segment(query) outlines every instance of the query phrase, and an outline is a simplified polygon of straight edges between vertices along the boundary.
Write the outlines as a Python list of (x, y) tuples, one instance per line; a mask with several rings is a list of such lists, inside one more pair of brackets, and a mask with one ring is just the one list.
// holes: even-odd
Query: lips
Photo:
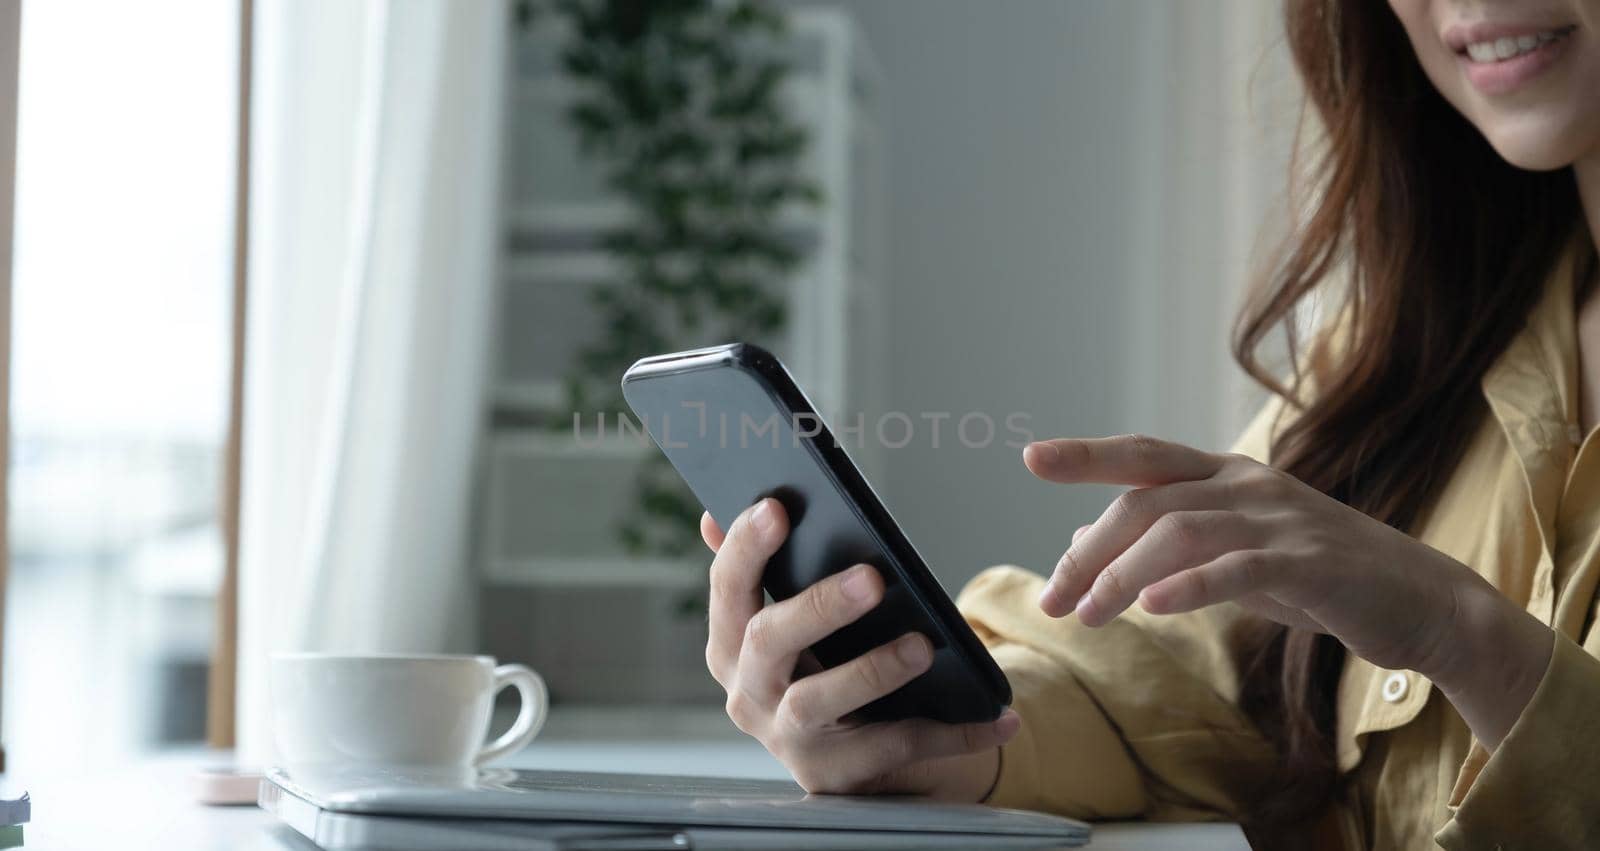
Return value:
[(1520, 89), (1557, 62), (1578, 29), (1574, 25), (1538, 26), (1479, 25), (1452, 27), (1445, 35), (1446, 44), (1457, 54), (1464, 67), (1465, 76), (1473, 86), (1485, 95), (1505, 95)]

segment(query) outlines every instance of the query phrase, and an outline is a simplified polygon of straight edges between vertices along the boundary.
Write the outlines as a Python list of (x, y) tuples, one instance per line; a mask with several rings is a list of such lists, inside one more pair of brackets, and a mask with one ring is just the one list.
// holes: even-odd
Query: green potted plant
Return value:
[[(602, 317), (603, 334), (583, 345), (565, 382), (565, 411), (549, 420), (558, 429), (626, 414), (617, 382), (625, 368), (642, 355), (736, 340), (773, 341), (786, 329), (786, 282), (801, 260), (802, 247), (785, 235), (781, 217), (796, 206), (821, 204), (820, 190), (801, 170), (808, 134), (791, 116), (782, 92), (792, 68), (782, 53), (787, 30), (783, 13), (758, 0), (530, 0), (518, 7), (523, 26), (536, 26), (546, 16), (565, 25), (560, 64), (577, 91), (566, 115), (581, 150), (628, 212), (622, 222), (602, 235), (600, 248), (615, 260), (616, 275), (593, 286), (592, 306)], [(698, 547), (699, 504), (660, 454), (652, 453), (640, 473), (634, 509), (619, 531), (626, 549), (634, 555), (684, 556)]]

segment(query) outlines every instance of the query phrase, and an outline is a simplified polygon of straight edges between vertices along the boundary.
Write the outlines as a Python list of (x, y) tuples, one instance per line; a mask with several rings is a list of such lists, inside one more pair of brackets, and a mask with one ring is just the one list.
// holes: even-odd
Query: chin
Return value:
[(1550, 171), (1567, 167), (1585, 156), (1593, 153), (1595, 132), (1586, 128), (1578, 128), (1569, 117), (1546, 115), (1525, 115), (1475, 121), (1495, 151), (1514, 167), (1532, 171)]

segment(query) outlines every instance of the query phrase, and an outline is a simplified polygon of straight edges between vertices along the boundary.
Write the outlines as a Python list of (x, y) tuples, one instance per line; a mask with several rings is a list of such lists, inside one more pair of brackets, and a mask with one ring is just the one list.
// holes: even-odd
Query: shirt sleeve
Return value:
[(1250, 619), (1234, 607), (1217, 607), (1192, 614), (1157, 618), (1133, 609), (1100, 629), (1087, 629), (1070, 617), (1055, 621), (1038, 610), (1036, 602), (1044, 578), (1016, 566), (987, 569), (969, 584), (957, 602), (1008, 677), (1013, 689), (1013, 707), (1023, 719), (1020, 733), (1002, 748), (1000, 777), (987, 802), (999, 806), (1039, 810), (1088, 819), (1143, 817), (1160, 820), (1199, 820), (1238, 817), (1248, 803), (1263, 792), (1275, 763), (1273, 750), (1237, 707), (1239, 665), (1230, 650), (1230, 637)]
[(1492, 754), (1469, 761), (1451, 801), (1453, 817), (1435, 837), (1437, 844), (1450, 851), (1580, 848), (1600, 848), (1600, 660), (1558, 632), (1548, 667), (1527, 707)]
[[(1070, 616), (1057, 620), (1044, 615), (1036, 605), (1044, 577), (1011, 565), (981, 572), (962, 592), (957, 604), (1006, 674), (1013, 688), (1013, 706), (1022, 718), (1022, 731), (1002, 748), (1000, 774), (987, 802), (995, 805), (1052, 812), (1084, 819), (1144, 817), (1155, 820), (1236, 819), (1270, 784), (1277, 761), (1275, 751), (1237, 706), (1246, 650), (1254, 647), (1263, 622), (1229, 604), (1183, 615), (1152, 616), (1135, 607), (1099, 629), (1087, 629)], [(1263, 460), (1282, 407), (1275, 402), (1267, 406), (1235, 445), (1234, 450)]]

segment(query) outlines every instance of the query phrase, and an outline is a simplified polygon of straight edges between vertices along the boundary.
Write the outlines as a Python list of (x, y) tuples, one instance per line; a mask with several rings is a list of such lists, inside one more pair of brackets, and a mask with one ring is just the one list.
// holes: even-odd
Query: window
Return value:
[(216, 513), (228, 391), (238, 5), (199, 0), (131, 4), (105, 0), (27, 2), (22, 19), (14, 280), (12, 534), (4, 721), (15, 766), (77, 764), (85, 757), (199, 739), (204, 735), (205, 677), (222, 556)]

